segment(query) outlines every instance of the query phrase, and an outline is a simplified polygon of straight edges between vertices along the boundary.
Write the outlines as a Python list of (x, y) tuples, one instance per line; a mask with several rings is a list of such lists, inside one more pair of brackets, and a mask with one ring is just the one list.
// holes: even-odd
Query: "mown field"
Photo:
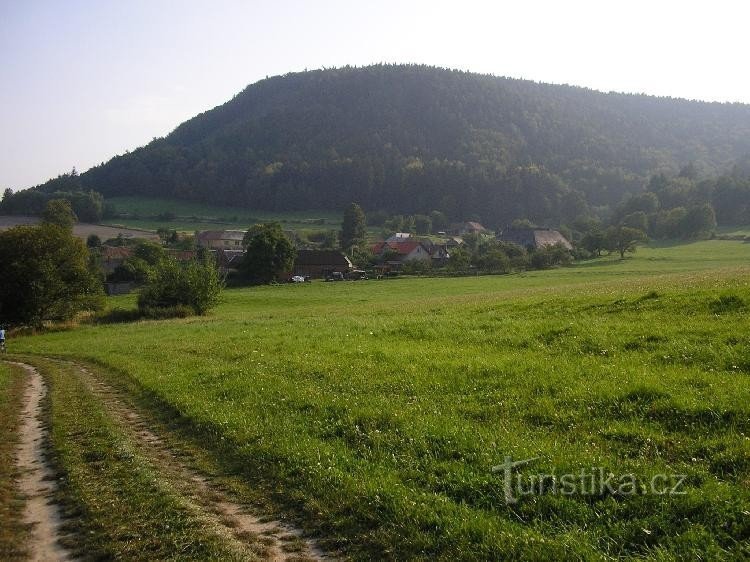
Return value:
[[(622, 557), (685, 559), (748, 558), (750, 547), (750, 244), (726, 240), (645, 248), (626, 261), (604, 258), (566, 268), (518, 275), (449, 279), (416, 279), (295, 285), (227, 290), (221, 306), (205, 318), (92, 326), (12, 340), (12, 352), (86, 359), (142, 390), (166, 411), (190, 426), (207, 448), (231, 457), (236, 471), (283, 510), (295, 514), (354, 558), (544, 559)], [(515, 471), (523, 483), (540, 474), (575, 474), (600, 468), (606, 474), (634, 476), (640, 494), (562, 494), (549, 491), (506, 502), (503, 475), (491, 471), (505, 459), (537, 459)], [(647, 493), (646, 483), (657, 475), (686, 475), (679, 495)], [(112, 300), (117, 306), (129, 306), (132, 296)]]
[[(230, 205), (210, 205), (174, 200), (140, 197), (116, 197), (107, 199), (107, 203), (113, 204), (118, 213), (129, 213), (130, 217), (119, 217), (104, 220), (103, 224), (121, 225), (152, 230), (162, 227), (191, 233), (197, 230), (226, 229), (245, 229), (254, 224), (261, 222), (279, 221), (287, 230), (339, 230), (342, 216), (326, 211), (314, 211), (294, 213), (277, 213), (249, 210)], [(158, 215), (169, 212), (175, 215), (174, 220), (160, 220)]]

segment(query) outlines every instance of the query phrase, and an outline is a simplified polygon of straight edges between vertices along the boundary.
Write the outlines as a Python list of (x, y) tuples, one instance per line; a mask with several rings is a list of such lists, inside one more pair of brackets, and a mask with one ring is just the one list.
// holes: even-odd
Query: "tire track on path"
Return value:
[(252, 507), (236, 502), (220, 487), (216, 485), (206, 476), (186, 465), (178, 453), (170, 449), (165, 440), (150, 428), (146, 420), (134, 409), (125, 403), (118, 391), (106, 384), (87, 368), (74, 362), (64, 362), (76, 369), (93, 393), (105, 406), (107, 411), (132, 437), (144, 452), (167, 477), (170, 483), (183, 495), (198, 506), (219, 528), (223, 528), (238, 541), (257, 545), (257, 554), (273, 562), (323, 560), (331, 559), (312, 539), (305, 537), (302, 531), (288, 523), (259, 517), (252, 512)]
[(18, 484), (19, 490), (25, 499), (23, 522), (30, 525), (30, 538), (28, 546), (30, 560), (49, 562), (71, 560), (70, 555), (60, 543), (62, 520), (59, 506), (53, 502), (53, 495), (57, 489), (54, 471), (47, 461), (45, 453), (45, 444), (47, 440), (47, 429), (42, 419), (42, 404), (47, 391), (44, 381), (37, 369), (28, 364), (7, 361), (27, 371), (28, 378), (19, 430), (19, 443), (16, 460), (20, 475)]

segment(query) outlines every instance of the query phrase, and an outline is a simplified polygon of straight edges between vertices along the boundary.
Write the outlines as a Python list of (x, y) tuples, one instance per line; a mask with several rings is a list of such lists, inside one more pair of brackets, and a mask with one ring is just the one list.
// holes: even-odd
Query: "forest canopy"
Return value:
[[(671, 227), (670, 217), (656, 215), (678, 207), (686, 210), (710, 204), (719, 223), (748, 223), (750, 160), (750, 105), (724, 104), (611, 93), (413, 65), (377, 65), (368, 67), (319, 70), (272, 77), (249, 86), (231, 100), (180, 125), (172, 133), (81, 174), (66, 174), (32, 190), (5, 196), (0, 213), (33, 203), (40, 208), (63, 191), (83, 201), (92, 191), (109, 196), (136, 195), (229, 204), (258, 210), (289, 211), (308, 209), (342, 210), (353, 200), (369, 211), (381, 210), (393, 214), (427, 215), (438, 211), (451, 220), (475, 218), (494, 228), (520, 218), (551, 225), (569, 223), (583, 216), (607, 217), (612, 213), (633, 214), (621, 205), (648, 192), (657, 198), (656, 207), (643, 212)], [(73, 209), (83, 222), (87, 215), (73, 202)]]

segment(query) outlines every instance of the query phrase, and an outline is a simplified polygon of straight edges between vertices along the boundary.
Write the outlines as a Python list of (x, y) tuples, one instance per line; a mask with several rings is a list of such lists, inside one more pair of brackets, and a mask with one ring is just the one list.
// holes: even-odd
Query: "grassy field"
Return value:
[[(106, 224), (114, 224), (137, 228), (155, 230), (161, 227), (188, 232), (199, 230), (224, 229), (245, 229), (254, 224), (262, 222), (279, 221), (286, 230), (339, 230), (342, 216), (328, 211), (310, 211), (295, 213), (275, 213), (259, 211), (252, 211), (232, 206), (215, 206), (183, 201), (138, 197), (116, 197), (107, 199), (107, 203), (113, 203), (118, 213), (127, 213), (134, 216), (126, 218), (118, 218), (102, 221)], [(158, 220), (157, 215), (167, 212), (172, 213), (177, 217), (173, 220)]]
[[(626, 261), (604, 258), (561, 269), (517, 275), (450, 279), (402, 279), (348, 283), (322, 283), (228, 290), (218, 310), (204, 318), (84, 327), (11, 341), (13, 352), (87, 359), (131, 384), (191, 428), (207, 449), (232, 461), (235, 472), (280, 508), (296, 515), (353, 557), (496, 559), (647, 557), (660, 560), (750, 557), (750, 320), (750, 244), (725, 240), (645, 248)], [(507, 501), (504, 475), (491, 470), (508, 459), (536, 459), (512, 473), (524, 487), (532, 486), (536, 475), (575, 475), (575, 493), (566, 496), (548, 489)], [(635, 477), (638, 493), (585, 493), (587, 474)], [(672, 485), (684, 476), (678, 495), (656, 494), (647, 484), (662, 473)], [(112, 301), (121, 307), (133, 301), (130, 295)]]

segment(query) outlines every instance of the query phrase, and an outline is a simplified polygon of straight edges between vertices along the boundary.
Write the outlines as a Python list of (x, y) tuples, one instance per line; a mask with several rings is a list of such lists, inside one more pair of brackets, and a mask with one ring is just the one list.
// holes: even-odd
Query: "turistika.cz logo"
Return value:
[(516, 504), (522, 497), (539, 495), (586, 496), (624, 496), (652, 494), (657, 495), (683, 495), (686, 475), (670, 474), (657, 474), (646, 480), (639, 479), (633, 474), (616, 475), (601, 467), (582, 468), (578, 473), (549, 474), (541, 473), (523, 475), (522, 468), (541, 458), (537, 457), (515, 461), (508, 455), (502, 464), (492, 467), (492, 473), (501, 473), (503, 477), (505, 503)]

